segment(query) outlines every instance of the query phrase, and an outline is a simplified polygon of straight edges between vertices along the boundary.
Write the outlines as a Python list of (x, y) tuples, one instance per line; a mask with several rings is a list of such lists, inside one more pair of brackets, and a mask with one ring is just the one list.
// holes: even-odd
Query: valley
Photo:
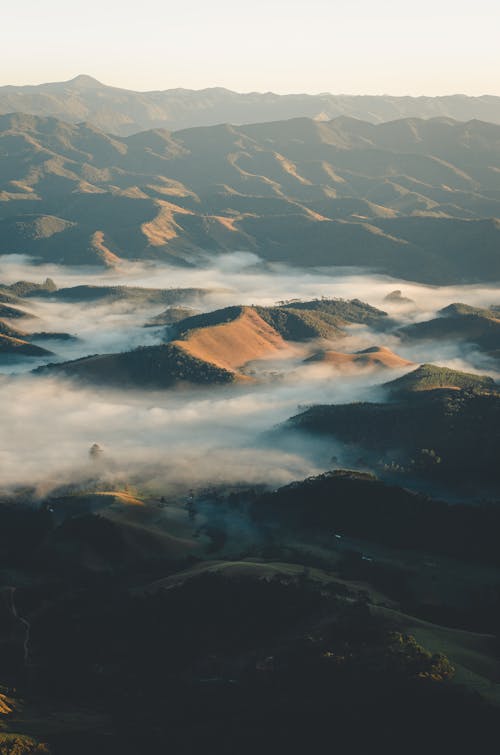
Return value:
[[(37, 112), (0, 114), (0, 752), (4, 755), (136, 755), (143, 752), (300, 753), (323, 750), (326, 742), (355, 754), (410, 741), (421, 751), (477, 749), (477, 731), (490, 740), (497, 736), (500, 699), (500, 567), (497, 543), (500, 524), (500, 340), (499, 193), (500, 126), (488, 97), (414, 102), (411, 98), (256, 97), (213, 90), (186, 103), (186, 93), (124, 93), (80, 76), (73, 82), (38, 89)], [(244, 113), (251, 110), (296, 118), (254, 123)], [(0, 88), (0, 112), (21, 95)], [(220, 112), (237, 113), (231, 125), (211, 122)], [(478, 111), (491, 113), (491, 123), (478, 120)], [(122, 98), (118, 120), (113, 103)]]

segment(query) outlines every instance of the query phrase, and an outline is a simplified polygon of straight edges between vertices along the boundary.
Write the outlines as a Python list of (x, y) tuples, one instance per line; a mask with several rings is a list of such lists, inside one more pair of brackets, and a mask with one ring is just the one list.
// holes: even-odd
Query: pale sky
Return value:
[(500, 0), (329, 0), (204, 0), (22, 0), (1, 0), (0, 84), (29, 84), (70, 79), (83, 72), (107, 84), (140, 90), (221, 86), (240, 91), (313, 92), (431, 95), (456, 93), (500, 95)]

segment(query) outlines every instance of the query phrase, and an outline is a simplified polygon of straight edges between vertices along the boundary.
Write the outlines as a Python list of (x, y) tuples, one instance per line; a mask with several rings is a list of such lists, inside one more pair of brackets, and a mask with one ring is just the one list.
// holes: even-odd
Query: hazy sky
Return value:
[(23, 0), (2, 0), (0, 42), (0, 84), (24, 84), (68, 79), (84, 72), (112, 85), (143, 90), (177, 87), (197, 88), (223, 86), (238, 90), (414, 94), (467, 93), (500, 95), (500, 0), (379, 0), (181, 0)]

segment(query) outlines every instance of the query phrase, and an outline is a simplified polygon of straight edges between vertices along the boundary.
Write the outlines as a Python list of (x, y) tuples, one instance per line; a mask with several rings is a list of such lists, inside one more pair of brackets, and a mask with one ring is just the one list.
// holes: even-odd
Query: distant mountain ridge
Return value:
[(465, 121), (476, 119), (500, 123), (500, 97), (487, 95), (474, 97), (459, 94), (435, 97), (418, 97), (379, 95), (310, 94), (240, 93), (218, 87), (196, 90), (178, 88), (161, 91), (140, 92), (108, 86), (87, 75), (80, 75), (69, 81), (27, 86), (0, 86), (0, 114), (19, 112), (55, 117), (70, 123), (87, 121), (108, 132), (124, 136), (148, 129), (164, 128), (173, 130), (224, 123), (241, 124), (305, 117), (321, 120), (330, 120), (341, 115), (377, 123), (410, 117), (425, 118), (442, 117)]

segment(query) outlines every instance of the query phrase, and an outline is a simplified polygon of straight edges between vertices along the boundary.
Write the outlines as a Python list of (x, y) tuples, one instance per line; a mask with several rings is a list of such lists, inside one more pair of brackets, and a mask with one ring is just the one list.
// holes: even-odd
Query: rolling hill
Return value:
[(123, 302), (133, 307), (157, 304), (170, 305), (187, 301), (196, 301), (211, 293), (215, 293), (216, 289), (190, 288), (167, 288), (163, 289), (118, 285), (114, 286), (81, 284), (75, 286), (62, 288), (51, 291), (42, 291), (35, 289), (24, 295), (28, 297), (48, 298), (52, 300), (73, 303), (104, 304), (108, 305), (117, 302)]
[(142, 347), (125, 353), (94, 355), (68, 362), (50, 364), (36, 370), (36, 374), (51, 374), (63, 376), (95, 384), (136, 388), (152, 388), (161, 389), (168, 388), (180, 383), (188, 383), (202, 385), (224, 384), (234, 382), (235, 374), (210, 362), (196, 358), (175, 344), (166, 344), (158, 346)]
[(22, 357), (41, 357), (50, 356), (52, 352), (44, 348), (31, 343), (27, 340), (5, 335), (0, 333), (0, 357), (10, 355)]
[(190, 316), (178, 322), (167, 331), (170, 341), (162, 345), (145, 347), (122, 353), (87, 356), (73, 361), (41, 367), (36, 372), (59, 374), (78, 379), (105, 385), (166, 388), (182, 383), (202, 384), (222, 384), (249, 379), (241, 369), (256, 360), (290, 355), (302, 341), (340, 337), (350, 324), (364, 322), (367, 318), (374, 323), (385, 324), (387, 314), (357, 300), (350, 302), (339, 299), (301, 302), (300, 306), (264, 307), (233, 306), (203, 314)]
[(396, 276), (430, 283), (499, 280), (500, 196), (497, 188), (500, 169), (500, 126), (476, 120), (463, 123), (442, 117), (426, 120), (411, 118), (376, 125), (344, 116), (322, 122), (304, 118), (242, 126), (221, 125), (170, 132), (159, 129), (122, 137), (110, 135), (87, 123), (73, 125), (56, 119), (19, 114), (0, 115), (0, 253), (20, 253), (59, 263), (115, 265), (122, 259), (158, 259), (182, 264), (206, 262), (208, 256), (238, 249), (255, 252), (268, 261), (305, 266), (360, 266)]
[(485, 308), (474, 307), (460, 303), (454, 303), (440, 310), (437, 317), (430, 320), (406, 326), (398, 330), (398, 334), (403, 341), (416, 342), (426, 342), (455, 341), (474, 345), (483, 353), (495, 359), (500, 358), (500, 308), (496, 306)]
[(342, 441), (353, 462), (372, 468), (387, 476), (412, 481), (423, 479), (446, 485), (449, 490), (459, 490), (462, 495), (480, 496), (481, 491), (497, 490), (499, 478), (496, 459), (500, 450), (499, 418), (500, 414), (500, 393), (494, 381), (489, 377), (469, 374), (433, 365), (423, 365), (414, 371), (386, 384), (390, 400), (386, 403), (362, 402), (340, 405), (315, 405), (290, 420), (287, 426), (313, 435)]
[[(287, 527), (303, 533), (311, 530), (332, 531), (369, 542), (376, 542), (400, 549), (416, 549), (443, 554), (467, 561), (475, 560), (499, 564), (499, 559), (491, 526), (499, 518), (499, 511), (487, 506), (451, 505), (401, 487), (385, 483), (374, 475), (348, 470), (337, 470), (322, 475), (293, 483), (270, 493), (263, 493), (252, 505), (252, 514), (257, 521), (279, 522), (281, 527)], [(449, 531), (455, 532), (455, 538), (448, 538)], [(470, 534), (477, 528), (477, 539)]]
[(348, 353), (329, 350), (323, 350), (315, 353), (306, 359), (305, 363), (325, 364), (331, 366), (335, 369), (349, 371), (353, 368), (368, 369), (399, 369), (410, 366), (413, 363), (396, 354), (386, 347), (381, 347), (375, 346), (353, 353)]
[(392, 396), (439, 390), (477, 390), (496, 391), (496, 385), (491, 377), (459, 371), (430, 364), (423, 364), (415, 370), (384, 385)]
[(277, 354), (287, 349), (287, 345), (279, 333), (269, 325), (264, 320), (255, 309), (248, 307), (232, 307), (211, 314), (215, 316), (210, 325), (198, 327), (193, 321), (203, 322), (205, 316), (195, 316), (179, 323), (180, 336), (171, 343), (196, 359), (210, 362), (223, 369), (235, 371), (251, 361)]

